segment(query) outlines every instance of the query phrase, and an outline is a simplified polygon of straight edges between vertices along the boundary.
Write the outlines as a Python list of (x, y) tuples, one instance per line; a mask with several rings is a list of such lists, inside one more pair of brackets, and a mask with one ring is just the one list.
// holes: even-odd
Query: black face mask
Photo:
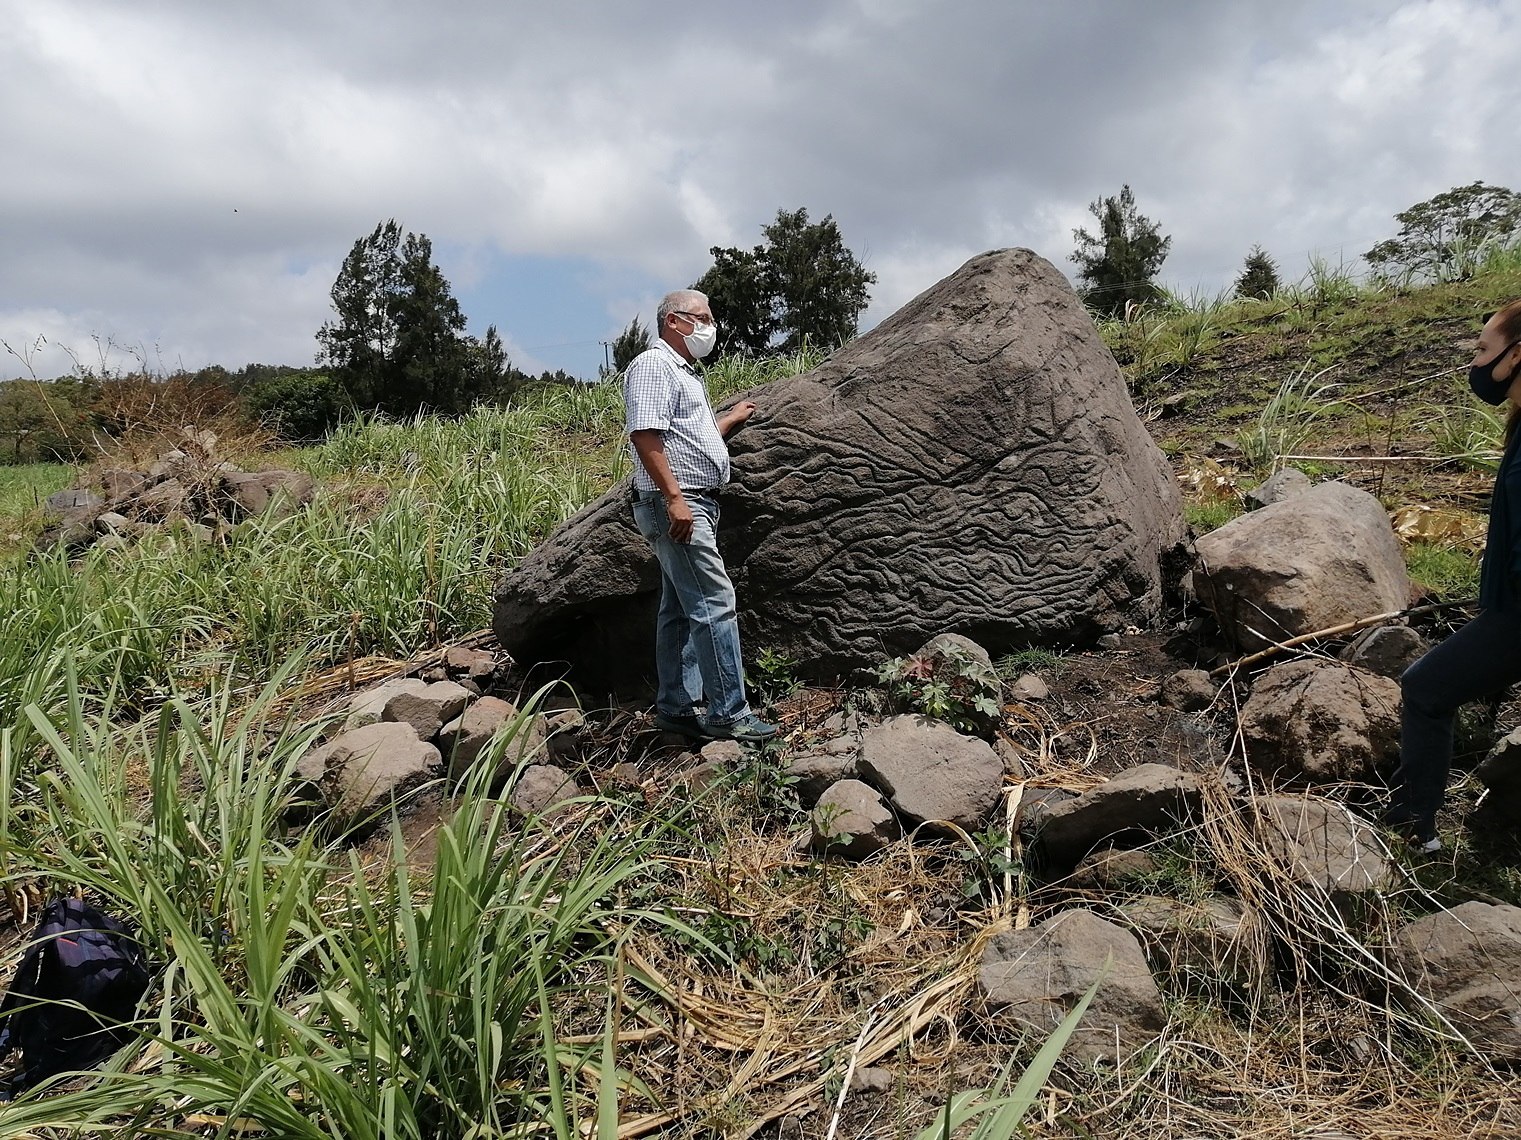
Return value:
[(1503, 357), (1521, 341), (1517, 340), (1510, 343), (1486, 364), (1471, 366), (1469, 370), (1469, 385), (1476, 397), (1489, 405), (1497, 406), (1503, 403), (1511, 384), (1516, 378), (1516, 368), (1512, 368), (1511, 376), (1504, 380), (1496, 380), (1493, 375), (1494, 369)]

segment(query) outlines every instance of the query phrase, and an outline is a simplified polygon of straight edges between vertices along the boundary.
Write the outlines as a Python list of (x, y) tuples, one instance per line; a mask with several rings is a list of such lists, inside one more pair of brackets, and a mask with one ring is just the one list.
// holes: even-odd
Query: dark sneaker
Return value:
[(653, 718), (654, 725), (662, 731), (682, 735), (692, 739), (704, 739), (709, 735), (695, 715), (670, 715), (657, 712)]
[(705, 724), (704, 729), (706, 735), (713, 739), (732, 739), (742, 743), (759, 743), (770, 739), (778, 734), (778, 726), (766, 722), (754, 714), (749, 714), (729, 724)]

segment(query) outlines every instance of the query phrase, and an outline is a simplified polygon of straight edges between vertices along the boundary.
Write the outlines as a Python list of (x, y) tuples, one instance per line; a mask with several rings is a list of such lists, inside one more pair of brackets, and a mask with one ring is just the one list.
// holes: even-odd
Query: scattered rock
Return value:
[(785, 775), (791, 782), (801, 804), (805, 808), (813, 806), (828, 787), (840, 781), (857, 778), (857, 768), (854, 756), (820, 755), (806, 755), (793, 760), (786, 770)]
[(1164, 680), (1161, 687), (1161, 701), (1170, 707), (1186, 712), (1202, 711), (1213, 704), (1217, 691), (1208, 671), (1200, 669), (1185, 669), (1173, 673)]
[(1325, 893), (1338, 908), (1354, 902), (1359, 896), (1388, 888), (1393, 875), (1375, 831), (1338, 803), (1306, 797), (1271, 796), (1258, 798), (1252, 802), (1257, 835), (1265, 851), (1300, 885)]
[(716, 761), (702, 761), (680, 773), (677, 781), (679, 785), (688, 789), (694, 794), (701, 794), (722, 781), (732, 771), (726, 764)]
[(898, 812), (914, 825), (936, 820), (951, 822), (969, 830), (977, 830), (999, 796), (1003, 780), (1003, 764), (987, 742), (960, 734), (946, 724), (916, 715), (896, 716), (863, 733), (858, 769), (864, 779), (887, 795)]
[(167, 478), (178, 472), (189, 458), (188, 454), (177, 448), (163, 452), (149, 469), (148, 476), (150, 482), (156, 482)]
[[(959, 629), (996, 654), (1038, 643), (1086, 643), (1108, 629), (1150, 625), (1162, 608), (1165, 560), (1186, 535), (1176, 478), (1134, 412), (1124, 378), (1062, 271), (1027, 250), (1001, 250), (979, 256), (808, 372), (766, 386), (763, 415), (731, 437), (732, 482), (723, 489), (725, 556), (737, 590), (744, 636), (798, 660), (803, 677), (842, 676), (912, 650), (941, 630)], [(520, 562), (497, 590), (494, 625), (499, 641), (523, 664), (563, 660), (591, 691), (632, 691), (648, 683), (659, 576), (652, 555), (633, 525), (624, 483), (572, 518)]]
[(629, 787), (637, 787), (643, 784), (643, 774), (635, 764), (625, 761), (616, 764), (610, 769), (608, 774), (610, 779), (617, 784)]
[(821, 747), (822, 753), (829, 756), (838, 757), (848, 757), (853, 761), (858, 754), (860, 748), (858, 736), (840, 736), (825, 742)]
[(1490, 1059), (1513, 1063), (1521, 1060), (1521, 992), (1516, 979), (1521, 978), (1521, 908), (1473, 901), (1417, 919), (1401, 928), (1395, 936), (1394, 958), (1413, 987), (1434, 1002), (1453, 1026)]
[(1078, 889), (1105, 890), (1136, 881), (1157, 873), (1160, 866), (1154, 855), (1144, 849), (1134, 848), (1102, 848), (1083, 857), (1065, 881), (1066, 885)]
[(838, 737), (859, 737), (860, 733), (868, 726), (859, 712), (841, 710), (832, 714), (824, 721), (819, 730), (821, 734)]
[(1370, 782), (1394, 764), (1399, 746), (1401, 693), (1397, 681), (1344, 664), (1304, 659), (1274, 666), (1256, 680), (1251, 696), (1241, 710), (1240, 725), (1251, 767), (1270, 778), (1316, 784), (1350, 781)]
[(860, 1067), (853, 1072), (849, 1092), (857, 1094), (881, 1095), (891, 1091), (894, 1083), (892, 1071), (879, 1067)]
[(1257, 992), (1268, 974), (1268, 946), (1262, 923), (1236, 900), (1218, 897), (1191, 904), (1180, 899), (1145, 896), (1123, 904), (1120, 910), (1138, 933), (1153, 970), (1170, 976), (1188, 988), (1214, 989), (1222, 984), (1239, 991)]
[(1270, 476), (1255, 488), (1245, 493), (1243, 500), (1248, 510), (1255, 510), (1266, 507), (1311, 490), (1312, 483), (1309, 477), (1297, 468), (1285, 467)]
[(832, 785), (820, 796), (811, 813), (813, 849), (821, 853), (842, 855), (850, 859), (862, 859), (889, 845), (901, 836), (901, 829), (895, 816), (876, 790), (860, 781), (847, 779)]
[(393, 696), (403, 692), (422, 692), (429, 683), (417, 678), (404, 677), (389, 680), (374, 688), (356, 693), (350, 701), (350, 710), (345, 722), (345, 729), (350, 730), (379, 722), (383, 719), (386, 707)]
[[(237, 520), (273, 509), (276, 499), (286, 511), (311, 500), (315, 488), (310, 476), (294, 471), (241, 472), (235, 464), (214, 459), (215, 434), (204, 430), (186, 429), (184, 447), (164, 451), (147, 472), (107, 468), (94, 476), (89, 487), (71, 488), (50, 498), (61, 518), (44, 530), (37, 543), (39, 550), (62, 545), (75, 552), (96, 541), (96, 534), (134, 538), (138, 530), (184, 518), (195, 520), (205, 531), (191, 531), (195, 536), (212, 542), (226, 537)], [(95, 517), (107, 513), (127, 521), (131, 529), (115, 521), (107, 527), (95, 527)]]
[(237, 509), (237, 517), (257, 516), (269, 507), (270, 499), (270, 492), (264, 480), (255, 473), (225, 473), (222, 478), (222, 484), (228, 498)]
[(565, 803), (581, 793), (573, 777), (554, 765), (530, 765), (523, 769), (508, 798), (513, 806), (526, 815), (555, 816)]
[(471, 695), (459, 685), (449, 681), (441, 681), (396, 691), (385, 704), (382, 720), (409, 723), (421, 739), (428, 739), (438, 734), (443, 725), (461, 714), (469, 703)]
[(1419, 632), (1407, 625), (1397, 624), (1377, 626), (1365, 631), (1347, 645), (1340, 654), (1341, 659), (1359, 668), (1398, 680), (1404, 671), (1428, 650), (1429, 645)]
[(280, 514), (311, 501), (315, 490), (312, 478), (304, 473), (284, 470), (266, 470), (255, 472), (223, 472), (220, 481), (220, 494), (223, 502), (230, 504), (236, 517), (257, 516), (270, 511), (272, 507)]
[(732, 740), (716, 740), (703, 745), (699, 752), (703, 760), (723, 766), (731, 770), (738, 768), (744, 764), (746, 755), (744, 748), (739, 742)]
[(1474, 770), (1474, 775), (1489, 791), (1484, 804), (1486, 811), (1491, 811), (1502, 817), (1514, 818), (1521, 813), (1521, 727), (1514, 730), (1498, 741), (1485, 758)]
[(945, 658), (959, 658), (970, 666), (975, 676), (993, 686), (998, 686), (999, 678), (988, 651), (972, 639), (958, 633), (942, 632), (929, 639), (916, 651), (915, 656), (926, 659)]
[(1411, 588), (1399, 542), (1381, 505), (1371, 494), (1341, 482), (1331, 481), (1236, 519), (1196, 540), (1195, 584), (1201, 599), (1236, 643), (1248, 650), (1380, 613), (1401, 609), (1409, 602)]
[(1051, 871), (1064, 872), (1100, 843), (1132, 837), (1143, 842), (1197, 818), (1202, 792), (1197, 776), (1162, 764), (1145, 764), (1127, 770), (1071, 800), (1048, 806), (1029, 826), (1030, 842), (1044, 867)]
[(166, 478), (140, 493), (137, 498), (137, 508), (151, 520), (163, 522), (174, 516), (186, 514), (190, 505), (190, 496), (184, 485), (174, 478)]
[(1049, 1035), (1097, 981), (1098, 989), (1067, 1047), (1082, 1060), (1123, 1060), (1154, 1039), (1167, 1022), (1161, 997), (1140, 944), (1132, 933), (1083, 908), (1059, 913), (1035, 928), (994, 934), (984, 953), (978, 977), (979, 992), (993, 1018), (1043, 1037)]
[(441, 763), (440, 751), (431, 744), (420, 740), (410, 725), (399, 723), (378, 723), (345, 732), (329, 744), (310, 751), (298, 764), (297, 776), (318, 788), (325, 804), (331, 811), (330, 824), (339, 833), (362, 833), (374, 828), (384, 810), (436, 775)]
[(1050, 695), (1050, 689), (1046, 682), (1039, 676), (1033, 673), (1026, 673), (1017, 678), (1011, 686), (1011, 694), (1015, 700), (1025, 702), (1039, 702), (1047, 700)]
[(451, 673), (463, 675), (477, 682), (488, 680), (494, 675), (496, 668), (495, 659), (490, 653), (461, 646), (449, 646), (445, 652), (445, 666)]
[(87, 488), (70, 488), (49, 494), (44, 501), (44, 509), (49, 514), (62, 515), (77, 511), (99, 512), (105, 509), (106, 501)]
[(1000, 735), (994, 742), (994, 750), (1002, 765), (1005, 775), (1017, 780), (1023, 780), (1026, 775), (1024, 760), (1025, 750), (1013, 741)]
[(121, 469), (106, 469), (99, 472), (95, 479), (96, 485), (102, 489), (107, 500), (111, 502), (118, 502), (132, 497), (148, 485), (149, 477), (145, 472)]
[(1095, 643), (1096, 648), (1102, 651), (1111, 652), (1121, 649), (1123, 645), (1123, 639), (1120, 634), (1111, 632), (1098, 637)]
[[(448, 765), (448, 774), (451, 780), (458, 781), (471, 768), (499, 731), (516, 715), (518, 710), (510, 702), (494, 697), (483, 697), (467, 706), (461, 715), (447, 723), (438, 733), (438, 745)], [(504, 761), (498, 768), (498, 776), (513, 766), (513, 762), (504, 756)]]

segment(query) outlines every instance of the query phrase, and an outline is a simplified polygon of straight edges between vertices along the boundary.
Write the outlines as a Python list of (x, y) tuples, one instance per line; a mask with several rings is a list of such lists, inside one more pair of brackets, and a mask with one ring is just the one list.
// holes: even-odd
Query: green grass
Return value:
[[(26, 699), (53, 709), (63, 695), (59, 665), (68, 660), (87, 695), (114, 685), (143, 702), (222, 671), (255, 685), (291, 653), (303, 652), (313, 669), (370, 653), (402, 657), (490, 624), (492, 592), (502, 574), (561, 522), (626, 474), (630, 463), (622, 441), (622, 393), (616, 384), (536, 390), (519, 406), (479, 410), (457, 420), (358, 420), (296, 457), (324, 486), (316, 504), (283, 518), (250, 519), (225, 545), (200, 542), (185, 528), (170, 528), (123, 551), (93, 549), (72, 564), (62, 552), (0, 564), (0, 605), (11, 618), (0, 644), (0, 719), (13, 719)], [(759, 364), (723, 363), (707, 374), (715, 399), (809, 366), (818, 356), (807, 355)]]
[(1184, 506), (1184, 519), (1196, 534), (1203, 534), (1219, 528), (1243, 513), (1244, 507), (1241, 501), (1234, 497), (1194, 501), (1185, 501)]
[(1477, 597), (1481, 557), (1470, 549), (1452, 546), (1448, 544), (1418, 541), (1410, 544), (1406, 551), (1407, 568), (1412, 581), (1443, 598), (1457, 600)]
[(37, 463), (14, 466), (0, 466), (0, 521), (37, 509), (48, 495), (69, 485), (73, 475), (73, 468), (62, 464)]
[(1033, 646), (999, 658), (994, 664), (998, 675), (1005, 679), (1015, 679), (1024, 674), (1033, 672), (1053, 675), (1060, 672), (1065, 665), (1065, 656), (1057, 651)]
[[(665, 826), (626, 805), (603, 804), (564, 835), (514, 816), (504, 802), (487, 797), (484, 782), (511, 744), (511, 731), (495, 741), (440, 834), (431, 876), (411, 870), (394, 823), (390, 865), (365, 868), (354, 853), (290, 830), (284, 820), (294, 768), (315, 732), (270, 713), (281, 687), (305, 662), (287, 662), (245, 709), (225, 681), (173, 695), (158, 713), (124, 734), (112, 728), (112, 707), (90, 708), (77, 693), (56, 717), (29, 705), (23, 727), (0, 728), (0, 830), (7, 888), (38, 880), (82, 887), (132, 919), (160, 970), (132, 1044), (95, 1080), (75, 1090), (23, 1099), (0, 1109), (6, 1135), (46, 1128), (171, 1136), (201, 1135), (185, 1118), (193, 1113), (249, 1118), (273, 1136), (394, 1140), (538, 1133), (568, 1140), (596, 1109), (584, 1094), (588, 1074), (613, 1093), (609, 1052), (561, 1045), (563, 1011), (601, 1006), (622, 937), (652, 924), (695, 938), (681, 923), (618, 901), (625, 884), (657, 877), (652, 848)], [(146, 812), (128, 774), (140, 765), (147, 790)], [(154, 1065), (137, 1065), (150, 1045), (162, 1056)]]

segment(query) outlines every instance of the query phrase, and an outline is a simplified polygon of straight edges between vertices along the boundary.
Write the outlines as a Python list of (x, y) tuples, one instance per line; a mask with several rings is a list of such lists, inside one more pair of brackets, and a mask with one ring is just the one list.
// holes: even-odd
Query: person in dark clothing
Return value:
[(1478, 398), (1494, 406), (1510, 402), (1504, 449), (1492, 496), (1486, 545), (1482, 561), (1478, 615), (1411, 665), (1401, 677), (1402, 697), (1401, 761), (1392, 781), (1392, 795), (1383, 822), (1402, 830), (1416, 850), (1428, 853), (1442, 849), (1436, 830), (1436, 815), (1444, 800), (1452, 755), (1455, 713), (1462, 704), (1494, 694), (1521, 680), (1521, 429), (1521, 303), (1518, 299), (1486, 319), (1469, 372), (1469, 385)]

